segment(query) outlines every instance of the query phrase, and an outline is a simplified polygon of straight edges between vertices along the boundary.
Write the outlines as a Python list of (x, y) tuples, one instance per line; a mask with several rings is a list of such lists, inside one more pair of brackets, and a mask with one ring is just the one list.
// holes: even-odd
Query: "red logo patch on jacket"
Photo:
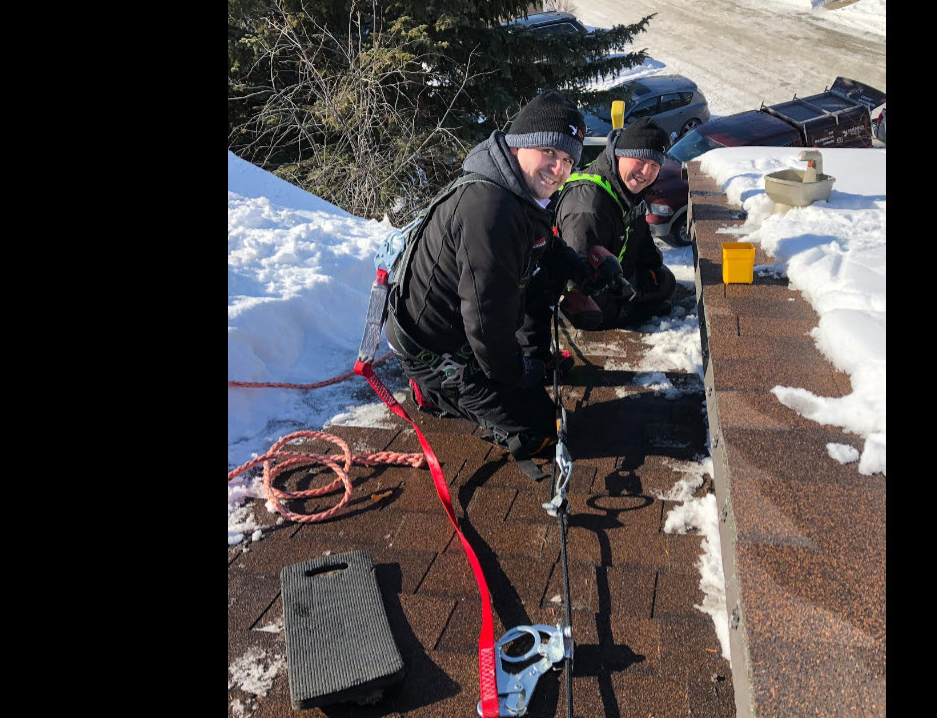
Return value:
[(533, 243), (533, 249), (537, 249), (541, 248), (545, 246), (547, 241), (546, 237), (541, 237)]

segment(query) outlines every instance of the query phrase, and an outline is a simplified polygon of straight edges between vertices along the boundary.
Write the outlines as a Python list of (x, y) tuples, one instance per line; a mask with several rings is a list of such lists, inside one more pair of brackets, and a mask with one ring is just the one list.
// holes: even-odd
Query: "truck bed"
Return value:
[(875, 107), (885, 101), (885, 94), (860, 82), (843, 77), (838, 77), (829, 90), (805, 97), (796, 97), (790, 101), (762, 107), (762, 111), (799, 127), (804, 136), (806, 145), (814, 147), (872, 147), (872, 126), (868, 115)]
[(853, 146), (872, 147), (872, 136), (869, 112), (885, 100), (884, 94), (874, 88), (846, 78), (838, 77), (831, 88), (821, 93), (802, 98), (795, 97), (790, 101), (762, 107), (762, 111), (784, 120), (801, 129), (807, 146), (825, 147), (834, 146)]
[(828, 111), (817, 105), (804, 99), (796, 99), (791, 101), (763, 107), (765, 112), (786, 121), (799, 128), (805, 137), (805, 145), (817, 147), (854, 146), (872, 147), (871, 129), (867, 108), (856, 105), (834, 111)]

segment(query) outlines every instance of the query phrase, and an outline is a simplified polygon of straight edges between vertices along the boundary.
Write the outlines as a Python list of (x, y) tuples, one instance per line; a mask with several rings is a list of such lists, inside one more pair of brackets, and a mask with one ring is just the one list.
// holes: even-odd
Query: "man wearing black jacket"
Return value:
[[(572, 175), (562, 188), (556, 208), (556, 223), (563, 238), (571, 247), (586, 254), (593, 245), (601, 245), (618, 257), (625, 277), (636, 292), (633, 297), (623, 296), (612, 287), (593, 296), (602, 311), (603, 318), (600, 326), (582, 327), (603, 329), (632, 327), (647, 321), (653, 316), (670, 314), (670, 299), (676, 287), (676, 280), (671, 270), (664, 265), (662, 252), (655, 244), (646, 220), (645, 194), (656, 179), (670, 144), (667, 132), (649, 116), (638, 119), (627, 128), (614, 130), (608, 135), (605, 151), (591, 164)], [(575, 326), (577, 317), (565, 314)]]
[(556, 441), (556, 409), (543, 384), (545, 356), (519, 332), (525, 321), (525, 287), (542, 270), (561, 281), (585, 281), (594, 274), (586, 260), (555, 235), (549, 203), (580, 158), (584, 133), (584, 118), (574, 105), (552, 90), (536, 97), (519, 112), (506, 133), (498, 131), (468, 152), (462, 171), (482, 176), (482, 180), (460, 186), (431, 213), (408, 266), (399, 281), (400, 295), (392, 304), (386, 327), (388, 340), (410, 380), (413, 399), (423, 408), (471, 419), (489, 432), (487, 438), (508, 449), (517, 460), (525, 460)]

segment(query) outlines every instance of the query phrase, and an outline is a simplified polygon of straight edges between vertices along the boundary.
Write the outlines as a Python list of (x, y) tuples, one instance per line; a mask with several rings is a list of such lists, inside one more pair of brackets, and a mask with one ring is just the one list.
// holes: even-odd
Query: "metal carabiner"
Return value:
[(556, 463), (558, 470), (557, 484), (555, 493), (550, 502), (546, 502), (541, 505), (550, 516), (556, 517), (559, 510), (568, 511), (566, 494), (573, 468), (573, 462), (570, 453), (561, 438), (556, 445)]
[[(507, 631), (495, 645), (496, 673), (499, 701), (499, 716), (522, 716), (526, 714), (528, 705), (539, 678), (550, 669), (560, 670), (555, 666), (567, 659), (572, 659), (573, 645), (571, 628), (558, 623), (555, 627), (546, 625), (518, 626)], [(505, 653), (505, 647), (525, 635), (531, 636), (534, 642), (530, 649), (521, 656), (512, 656)], [(503, 662), (514, 663), (522, 663), (533, 659), (540, 655), (539, 660), (523, 668), (516, 673), (511, 673), (504, 669)], [(478, 715), (482, 715), (481, 700), (477, 707)]]

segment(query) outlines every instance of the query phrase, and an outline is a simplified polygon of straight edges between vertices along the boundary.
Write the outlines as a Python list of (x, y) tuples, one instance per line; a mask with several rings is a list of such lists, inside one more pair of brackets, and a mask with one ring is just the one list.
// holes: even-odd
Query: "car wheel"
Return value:
[(686, 214), (684, 216), (675, 221), (672, 226), (669, 234), (666, 241), (674, 247), (688, 246), (692, 243), (687, 231), (687, 227)]
[(700, 120), (696, 118), (693, 118), (684, 123), (681, 129), (680, 133), (680, 137), (701, 124)]

